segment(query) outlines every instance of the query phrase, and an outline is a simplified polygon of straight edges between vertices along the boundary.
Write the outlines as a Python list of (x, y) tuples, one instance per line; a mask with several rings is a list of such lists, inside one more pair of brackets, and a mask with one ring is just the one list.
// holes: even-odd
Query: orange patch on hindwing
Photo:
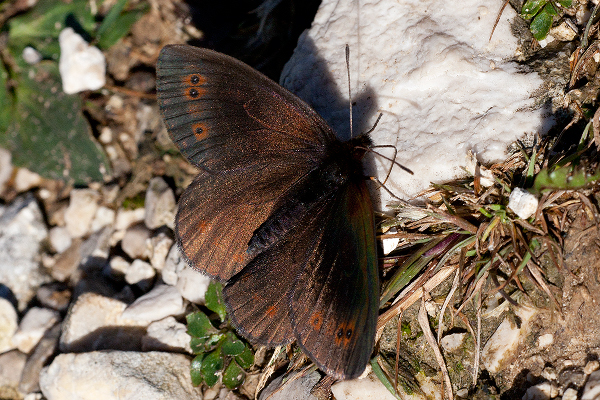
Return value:
[(323, 323), (323, 316), (321, 312), (314, 312), (316, 313), (312, 314), (309, 320), (310, 325), (316, 330), (320, 330)]
[(354, 334), (355, 323), (348, 321), (347, 323), (343, 323), (339, 325), (335, 331), (335, 341), (337, 345), (343, 345), (348, 342), (349, 342)]
[(201, 219), (198, 223), (196, 228), (199, 233), (202, 234), (205, 232), (208, 226), (208, 224), (205, 219)]
[(276, 305), (271, 305), (265, 312), (265, 314), (270, 317), (273, 317), (277, 315), (277, 309), (278, 309)]

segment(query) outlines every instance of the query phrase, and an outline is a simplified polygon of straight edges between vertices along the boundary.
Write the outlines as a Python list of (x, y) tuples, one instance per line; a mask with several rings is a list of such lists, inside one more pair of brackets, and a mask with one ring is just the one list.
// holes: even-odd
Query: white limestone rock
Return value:
[(187, 268), (187, 264), (185, 260), (182, 256), (180, 251), (177, 245), (172, 245), (166, 258), (164, 267), (161, 272), (162, 279), (166, 284), (171, 285), (176, 285), (179, 278), (179, 274), (183, 269)]
[(186, 266), (178, 275), (176, 286), (181, 295), (187, 300), (193, 303), (200, 304), (204, 304), (205, 296), (208, 286), (211, 280), (209, 277), (191, 268)]
[(61, 76), (63, 87), (63, 91), (68, 94), (72, 94), (87, 90), (96, 90), (101, 88), (105, 85), (106, 77), (106, 61), (103, 53), (96, 46), (91, 46), (79, 35), (72, 28), (68, 27), (63, 30), (59, 35), (60, 54), (59, 65), (59, 71)]
[(185, 305), (181, 296), (175, 287), (167, 285), (158, 285), (149, 292), (135, 300), (132, 304), (127, 307), (122, 314), (123, 318), (130, 320), (150, 323), (148, 322), (158, 321), (170, 316), (180, 316), (185, 310)]
[[(510, 6), (505, 8), (491, 40), (490, 33), (504, 0), (494, 0), (484, 3), (472, 0), (457, 4), (439, 0), (379, 0), (364, 2), (325, 0), (321, 4), (311, 28), (301, 36), (291, 59), (285, 67), (280, 82), (287, 88), (309, 102), (328, 122), (341, 137), (349, 138), (348, 89), (344, 50), (347, 43), (350, 49), (351, 86), (353, 90), (355, 135), (370, 130), (380, 112), (383, 117), (371, 135), (375, 144), (393, 145), (398, 149), (397, 161), (414, 171), (412, 176), (395, 167), (385, 187), (403, 197), (409, 197), (428, 187), (431, 182), (440, 182), (462, 175), (466, 152), (471, 149), (484, 161), (504, 160), (507, 145), (526, 134), (546, 129), (549, 124), (533, 95), (542, 87), (542, 80), (537, 74), (522, 72), (522, 67), (513, 61), (518, 55), (517, 41), (511, 32), (511, 21), (518, 16)], [(382, 180), (391, 166), (388, 161), (375, 157), (374, 165), (367, 168), (369, 174), (376, 174)], [(391, 198), (384, 191), (380, 191), (383, 205)], [(380, 149), (387, 157), (394, 154), (390, 151)]]
[(164, 225), (173, 229), (174, 225), (176, 206), (175, 195), (171, 189), (161, 177), (155, 177), (150, 180), (145, 199), (145, 224), (150, 229), (155, 229)]
[(47, 330), (53, 326), (60, 320), (60, 316), (59, 312), (50, 309), (37, 307), (33, 307), (27, 311), (27, 312), (20, 322), (18, 329), (12, 339), (12, 341), (16, 348), (22, 352), (28, 354), (37, 345)]
[(514, 211), (517, 216), (522, 219), (527, 219), (533, 215), (536, 211), (538, 207), (539, 202), (536, 196), (523, 189), (517, 187), (513, 189), (509, 197), (508, 207)]
[(14, 344), (12, 342), (12, 338), (18, 327), (18, 319), (16, 311), (12, 304), (7, 300), (3, 298), (0, 298), (0, 354), (15, 348)]
[(99, 206), (100, 194), (96, 191), (92, 189), (73, 189), (70, 196), (70, 202), (64, 216), (66, 229), (73, 238), (81, 238), (91, 233), (91, 224)]
[(58, 253), (62, 253), (70, 247), (72, 243), (72, 238), (69, 233), (66, 227), (56, 226), (51, 228), (49, 232), (49, 242), (53, 250)]
[(161, 351), (180, 352), (184, 351), (191, 354), (192, 352), (190, 345), (191, 338), (187, 331), (186, 325), (180, 323), (173, 317), (168, 317), (158, 321), (154, 322), (149, 325), (147, 329), (147, 333), (142, 339), (142, 351)]
[(47, 238), (48, 232), (42, 213), (33, 195), (28, 194), (17, 198), (8, 206), (0, 216), (0, 281), (12, 291), (18, 301), (18, 309), (23, 310), (28, 302), (33, 298), (38, 287), (50, 279), (41, 269), (40, 264), (41, 243)]
[(183, 399), (202, 400), (201, 389), (192, 387), (190, 375), (190, 359), (184, 355), (171, 353), (149, 352), (104, 351), (78, 354), (59, 354), (54, 361), (40, 373), (40, 387), (45, 397), (49, 400), (77, 399), (82, 400), (125, 400), (148, 399), (179, 400)]
[(138, 284), (142, 284), (146, 287), (152, 279), (156, 274), (156, 272), (149, 263), (138, 259), (134, 260), (126, 271), (125, 276), (125, 281), (131, 285)]
[(521, 319), (520, 327), (517, 327), (511, 319), (505, 318), (500, 324), (494, 333), (486, 343), (482, 349), (481, 358), (483, 364), (488, 371), (493, 374), (500, 372), (502, 369), (511, 364), (514, 357), (518, 356), (517, 350), (519, 346), (524, 340), (529, 328), (529, 322), (535, 313), (533, 309), (524, 307), (520, 307), (515, 311)]
[(367, 376), (361, 379), (357, 379), (337, 382), (331, 388), (334, 397), (338, 400), (365, 400), (369, 399), (394, 400), (395, 398), (385, 387), (378, 378), (372, 374), (368, 374)]
[(70, 310), (63, 324), (63, 330), (59, 344), (62, 352), (78, 352), (102, 349), (113, 349), (139, 351), (141, 347), (141, 340), (149, 321), (130, 320), (121, 316), (127, 306), (124, 302), (92, 293), (85, 293), (79, 297)]

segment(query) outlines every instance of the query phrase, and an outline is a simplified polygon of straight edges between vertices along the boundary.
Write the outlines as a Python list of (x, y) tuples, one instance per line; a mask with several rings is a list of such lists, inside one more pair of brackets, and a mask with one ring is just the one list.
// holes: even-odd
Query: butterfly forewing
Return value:
[(171, 137), (182, 153), (193, 164), (215, 172), (246, 168), (247, 164), (257, 159), (268, 161), (272, 158), (287, 159), (287, 163), (294, 166), (300, 171), (314, 167), (324, 155), (326, 143), (335, 139), (331, 130), (312, 109), (296, 97), (263, 75), (237, 60), (209, 50), (180, 45), (163, 47), (157, 65), (157, 96), (159, 105)]
[(176, 223), (177, 238), (184, 255), (192, 266), (222, 281), (227, 280), (241, 269), (248, 260), (246, 252), (248, 243), (254, 231), (270, 214), (273, 202), (302, 175), (318, 166), (327, 152), (326, 144), (335, 139), (331, 130), (322, 119), (303, 102), (284, 89), (248, 66), (230, 57), (209, 50), (177, 45), (163, 47), (157, 66), (157, 95), (160, 108), (172, 139), (189, 161), (201, 169), (200, 174), (181, 197)]

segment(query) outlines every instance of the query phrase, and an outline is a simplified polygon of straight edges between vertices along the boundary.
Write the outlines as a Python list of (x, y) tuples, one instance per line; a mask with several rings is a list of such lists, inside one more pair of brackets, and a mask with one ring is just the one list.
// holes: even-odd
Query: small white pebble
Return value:
[(137, 259), (133, 261), (133, 262), (127, 270), (125, 275), (125, 279), (127, 283), (132, 284), (136, 284), (149, 279), (153, 278), (155, 275), (155, 271), (150, 264), (141, 260)]
[(600, 362), (597, 360), (592, 360), (594, 361), (590, 361), (585, 365), (584, 370), (584, 374), (589, 375), (600, 368)]
[(61, 253), (70, 247), (72, 243), (72, 239), (66, 227), (57, 226), (50, 229), (49, 234), (49, 241), (51, 246), (56, 253)]
[(569, 389), (566, 389), (563, 395), (561, 400), (577, 400), (577, 396), (578, 394), (577, 390), (576, 390), (572, 388), (567, 388)]
[(552, 344), (554, 339), (552, 334), (548, 333), (549, 334), (546, 334), (539, 336), (537, 341), (538, 347), (543, 348), (545, 348)]
[(34, 65), (38, 63), (42, 60), (42, 56), (40, 52), (33, 48), (33, 47), (28, 46), (23, 49), (23, 51), (22, 56), (25, 62), (31, 65)]
[(59, 43), (61, 52), (59, 62), (59, 70), (63, 85), (63, 91), (68, 94), (72, 94), (87, 90), (96, 90), (102, 88), (105, 83), (106, 60), (103, 54), (97, 47), (91, 46), (79, 35), (70, 27), (64, 29), (59, 35)]
[(550, 400), (558, 395), (558, 389), (555, 384), (548, 382), (542, 382), (527, 389), (526, 393), (522, 398), (522, 400)]
[(442, 347), (445, 351), (452, 352), (457, 350), (461, 347), (464, 340), (466, 336), (466, 333), (455, 333), (444, 336), (441, 340), (440, 343)]
[(523, 189), (519, 188), (514, 188), (509, 197), (509, 202), (508, 207), (514, 211), (521, 219), (527, 219), (535, 213), (537, 209), (538, 205), (538, 200), (536, 196)]

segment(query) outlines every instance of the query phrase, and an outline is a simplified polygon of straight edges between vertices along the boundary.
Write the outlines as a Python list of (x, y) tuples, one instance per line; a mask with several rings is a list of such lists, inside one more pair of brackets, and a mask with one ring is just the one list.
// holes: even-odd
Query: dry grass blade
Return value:
[[(441, 309), (440, 314), (438, 326), (437, 338), (438, 344), (441, 339), (444, 326), (443, 323), (443, 318), (446, 309), (451, 299), (459, 285), (460, 277), (460, 267), (456, 272), (451, 288), (445, 299)], [(453, 318), (453, 314), (451, 314), (452, 320)], [(462, 256), (461, 261), (462, 263)]]
[(481, 355), (481, 300), (481, 296), (478, 297), (477, 316), (477, 334), (476, 338), (475, 351), (473, 373), (473, 385), (476, 385)]
[(418, 315), (418, 321), (425, 337), (427, 341), (434, 353), (443, 377), (443, 387), (444, 387), (447, 399), (454, 399), (453, 394), (452, 387), (446, 364), (436, 340), (430, 327), (426, 309), (425, 308), (425, 292), (422, 292), (421, 303)]
[(254, 399), (257, 400), (259, 394), (265, 386), (270, 377), (272, 376), (276, 369), (277, 365), (277, 361), (282, 354), (285, 354), (285, 346), (279, 346), (275, 348), (274, 352), (269, 361), (266, 368), (264, 368), (263, 372), (260, 377), (257, 386), (255, 393)]

